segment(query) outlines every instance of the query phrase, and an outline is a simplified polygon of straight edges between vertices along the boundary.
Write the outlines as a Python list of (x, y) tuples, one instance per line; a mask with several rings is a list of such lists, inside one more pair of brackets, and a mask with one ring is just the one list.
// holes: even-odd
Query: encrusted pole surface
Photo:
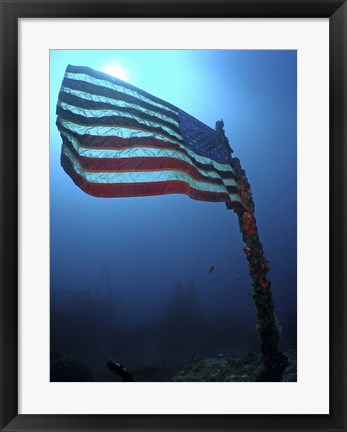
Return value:
[[(242, 200), (243, 208), (236, 208), (230, 205), (226, 204), (228, 209), (233, 209), (237, 215), (243, 240), (246, 245), (244, 249), (249, 265), (249, 274), (251, 278), (253, 287), (253, 292), (252, 297), (256, 306), (257, 323), (259, 334), (264, 367), (263, 373), (259, 377), (259, 381), (280, 381), (284, 370), (288, 363), (287, 357), (278, 349), (279, 341), (279, 332), (274, 313), (274, 308), (270, 286), (271, 284), (267, 277), (269, 270), (268, 262), (265, 258), (263, 248), (259, 238), (254, 213), (254, 203), (251, 188), (244, 171), (241, 166), (239, 159), (230, 156), (230, 163), (235, 173)], [(216, 131), (222, 136), (226, 146), (231, 150), (223, 129), (223, 121), (216, 122)]]

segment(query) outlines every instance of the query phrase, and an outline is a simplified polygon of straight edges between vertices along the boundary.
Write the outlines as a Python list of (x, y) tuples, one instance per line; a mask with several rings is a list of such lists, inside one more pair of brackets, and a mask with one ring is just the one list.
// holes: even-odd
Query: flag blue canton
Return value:
[(179, 122), (181, 135), (186, 146), (197, 154), (210, 158), (219, 163), (229, 163), (229, 159), (231, 151), (227, 148), (221, 137), (217, 132), (198, 120), (183, 111), (179, 110), (178, 111)]

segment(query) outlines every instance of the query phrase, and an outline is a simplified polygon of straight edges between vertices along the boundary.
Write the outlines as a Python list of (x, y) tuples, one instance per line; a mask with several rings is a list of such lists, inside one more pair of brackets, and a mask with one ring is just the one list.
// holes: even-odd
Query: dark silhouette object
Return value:
[(221, 120), (217, 121), (215, 127), (216, 132), (219, 134), (223, 141), (223, 143), (227, 149), (230, 153), (230, 157), (232, 157), (232, 153), (235, 151), (230, 147), (230, 144), (228, 139), (225, 134), (224, 127), (224, 122), (222, 118)]
[(210, 268), (208, 273), (210, 274), (215, 270), (213, 269), (215, 268), (213, 264)]
[(112, 359), (107, 362), (107, 366), (109, 370), (120, 376), (124, 382), (132, 382), (136, 381), (133, 379), (133, 374), (127, 371), (123, 366), (118, 363), (117, 363)]
[(224, 122), (222, 118), (221, 120), (217, 121), (215, 127), (216, 131), (220, 134), (224, 134)]

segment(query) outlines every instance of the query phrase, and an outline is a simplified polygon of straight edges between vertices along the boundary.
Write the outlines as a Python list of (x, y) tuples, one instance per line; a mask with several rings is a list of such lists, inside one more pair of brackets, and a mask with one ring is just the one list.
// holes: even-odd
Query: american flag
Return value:
[(185, 194), (193, 199), (206, 201), (223, 202), (237, 206), (242, 205), (235, 174), (230, 162), (231, 149), (217, 132), (182, 110), (130, 84), (106, 74), (89, 68), (69, 65), (66, 70), (60, 91), (57, 106), (57, 126), (63, 140), (61, 158), (61, 165), (78, 187), (89, 194), (98, 197), (127, 197), (169, 194)]

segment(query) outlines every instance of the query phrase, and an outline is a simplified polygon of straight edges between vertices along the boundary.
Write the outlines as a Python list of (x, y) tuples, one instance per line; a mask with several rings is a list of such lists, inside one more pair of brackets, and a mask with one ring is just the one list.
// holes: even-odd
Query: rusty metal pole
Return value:
[(243, 208), (236, 208), (230, 205), (226, 204), (228, 209), (233, 209), (237, 215), (243, 240), (246, 245), (244, 249), (249, 265), (249, 274), (251, 278), (253, 287), (253, 292), (252, 297), (256, 306), (257, 325), (259, 333), (264, 370), (259, 377), (259, 381), (280, 381), (284, 371), (288, 364), (288, 359), (279, 349), (279, 331), (274, 312), (274, 308), (270, 286), (271, 284), (267, 277), (269, 270), (268, 262), (265, 258), (263, 248), (259, 238), (254, 213), (254, 202), (250, 185), (238, 159), (231, 156), (232, 152), (227, 138), (224, 133), (223, 122), (216, 122), (216, 130), (222, 137), (225, 144), (230, 151), (230, 163), (235, 173), (242, 201)]

